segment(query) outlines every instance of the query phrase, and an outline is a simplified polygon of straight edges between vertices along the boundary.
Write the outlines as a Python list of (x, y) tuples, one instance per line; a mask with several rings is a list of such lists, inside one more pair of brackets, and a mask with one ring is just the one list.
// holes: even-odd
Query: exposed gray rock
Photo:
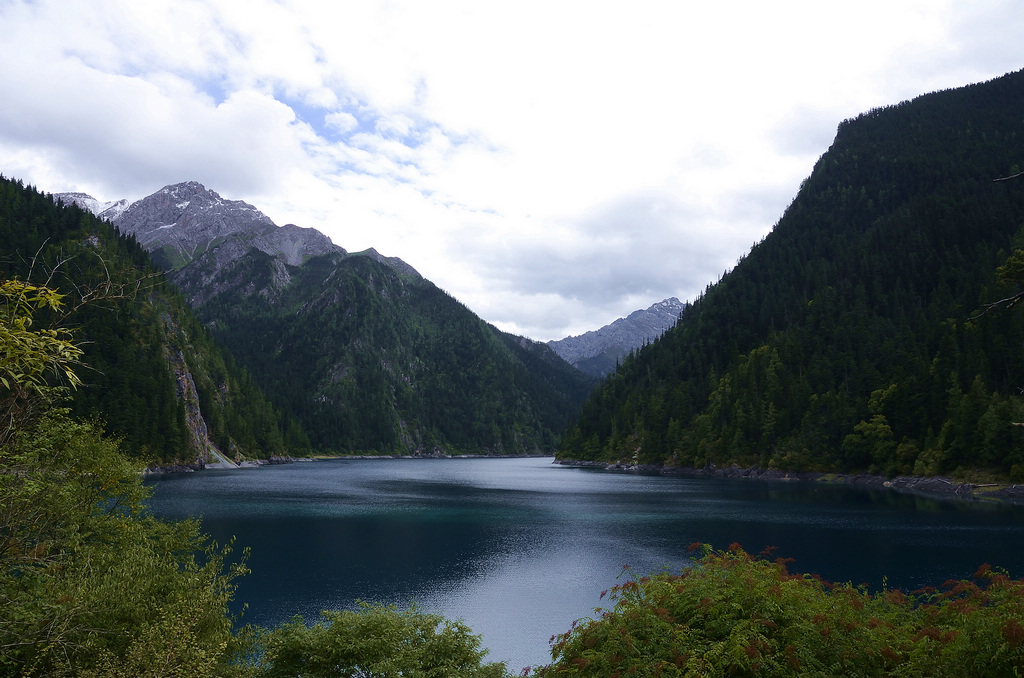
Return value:
[(242, 201), (224, 200), (220, 195), (196, 182), (187, 182), (164, 187), (159, 191), (134, 203), (112, 222), (121, 232), (133, 235), (147, 250), (164, 254), (162, 264), (173, 269), (180, 269), (212, 246), (234, 234), (244, 233), (250, 238), (276, 228), (272, 221), (256, 208)]
[[(253, 247), (289, 266), (299, 266), (310, 258), (330, 253), (346, 254), (344, 249), (332, 243), (328, 237), (315, 229), (289, 224), (279, 227), (257, 208), (243, 201), (227, 200), (197, 182), (192, 181), (166, 186), (155, 193), (129, 205), (126, 200), (104, 203), (84, 193), (55, 193), (53, 199), (75, 204), (109, 221), (123, 233), (132, 235), (154, 255), (154, 260), (165, 269), (177, 272), (174, 277), (179, 285), (187, 277), (195, 288), (211, 281), (216, 272), (229, 262), (237, 260)], [(371, 249), (360, 253), (390, 266), (403, 275), (421, 277), (414, 268), (397, 257), (385, 257)], [(280, 284), (287, 284), (288, 274), (281, 265)], [(187, 273), (180, 273), (186, 267), (190, 268)]]
[(630, 352), (659, 337), (666, 331), (674, 326), (686, 306), (675, 297), (671, 297), (642, 310), (635, 311), (625, 318), (621, 318), (597, 330), (590, 331), (581, 335), (548, 342), (549, 346), (562, 358), (582, 371), (600, 377), (613, 371), (618, 361)]
[(272, 256), (278, 256), (287, 264), (291, 266), (298, 266), (311, 257), (318, 256), (334, 251), (345, 251), (340, 247), (333, 244), (329, 238), (315, 229), (300, 227), (293, 224), (287, 224), (274, 230), (262, 232), (251, 240), (253, 246)]

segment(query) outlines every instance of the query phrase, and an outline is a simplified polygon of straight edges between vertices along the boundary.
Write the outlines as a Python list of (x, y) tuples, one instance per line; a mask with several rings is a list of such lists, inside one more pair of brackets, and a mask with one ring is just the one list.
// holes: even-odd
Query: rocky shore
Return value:
[(834, 473), (781, 471), (776, 469), (742, 468), (736, 465), (720, 468), (712, 464), (703, 468), (658, 466), (573, 460), (557, 460), (553, 463), (568, 466), (599, 468), (610, 472), (652, 474), (691, 478), (755, 479), (772, 481), (845, 483), (855, 485), (891, 489), (895, 491), (972, 500), (997, 500), (1024, 505), (1024, 484), (959, 482), (947, 477), (933, 477), (899, 476), (891, 478), (865, 473)]
[(268, 465), (288, 464), (303, 461), (312, 461), (312, 459), (304, 458), (294, 458), (287, 456), (273, 456), (265, 459), (246, 461), (236, 464), (225, 462), (205, 462), (198, 460), (193, 463), (169, 465), (151, 465), (144, 470), (143, 475), (148, 476), (181, 473), (189, 473), (209, 469), (230, 469), (257, 468)]

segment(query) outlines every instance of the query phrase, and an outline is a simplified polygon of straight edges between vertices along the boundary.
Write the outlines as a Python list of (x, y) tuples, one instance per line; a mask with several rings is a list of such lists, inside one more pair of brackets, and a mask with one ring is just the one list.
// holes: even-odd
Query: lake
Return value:
[(150, 483), (155, 489), (150, 504), (157, 515), (172, 519), (201, 514), (204, 529), (222, 543), (236, 535), (238, 546), (252, 547), (251, 574), (240, 580), (235, 603), (248, 605), (243, 621), (271, 627), (300, 613), (310, 622), (324, 609), (353, 608), (356, 600), (409, 605), (464, 621), (490, 650), (489, 660), (506, 661), (511, 671), (549, 662), (548, 639), (602, 604), (600, 593), (620, 582), (625, 564), (640, 574), (686, 568), (689, 544), (700, 541), (721, 549), (736, 541), (752, 554), (774, 545), (776, 556), (796, 558), (792, 571), (814, 572), (832, 580), (909, 589), (969, 576), (984, 562), (1009, 571), (1012, 577), (1024, 577), (1024, 508), (915, 496), (888, 490), (805, 482), (693, 479), (626, 474), (553, 465), (550, 459), (447, 459), (335, 460), (227, 471), (212, 470), (163, 477)]

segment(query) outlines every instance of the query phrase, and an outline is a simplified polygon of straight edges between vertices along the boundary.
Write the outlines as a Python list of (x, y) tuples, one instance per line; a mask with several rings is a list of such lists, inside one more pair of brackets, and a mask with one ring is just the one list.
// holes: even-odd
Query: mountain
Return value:
[(1013, 296), (1024, 280), (1024, 180), (997, 181), (1019, 173), (1024, 162), (1024, 71), (983, 83), (929, 94), (841, 122), (834, 140), (770, 234), (688, 308), (675, 328), (631, 357), (592, 394), (560, 446), (559, 457), (699, 467), (708, 465), (928, 475), (970, 473), (973, 469), (1024, 481), (1024, 407), (1024, 320), (1021, 308), (987, 307), (985, 303)]
[(672, 297), (654, 304), (646, 309), (638, 310), (599, 329), (547, 343), (559, 356), (578, 369), (595, 377), (603, 377), (612, 372), (620, 361), (630, 352), (659, 337), (667, 330), (674, 326), (686, 306), (676, 298)]
[[(216, 346), (208, 331), (198, 322), (134, 238), (120, 233), (90, 212), (116, 215), (124, 203), (101, 203), (81, 194), (58, 201), (18, 182), (0, 177), (0, 268), (2, 275), (58, 287), (72, 313), (63, 322), (74, 330), (74, 339), (86, 351), (79, 374), (85, 384), (74, 392), (69, 404), (74, 414), (101, 420), (107, 432), (120, 439), (127, 452), (161, 464), (208, 462), (219, 456), (240, 460), (262, 458), (305, 450), (310, 445), (296, 422), (290, 422), (269, 403), (247, 374)], [(39, 322), (53, 321), (40, 312)]]
[(112, 223), (120, 230), (135, 237), (161, 263), (196, 315), (278, 407), (302, 427), (317, 450), (348, 453), (425, 454), (475, 453), (506, 454), (553, 452), (562, 431), (574, 417), (594, 381), (568, 365), (544, 344), (499, 332), (398, 258), (385, 257), (372, 249), (351, 255), (314, 229), (276, 225), (260, 211), (244, 202), (227, 200), (194, 181), (166, 187), (126, 208)]
[[(121, 232), (134, 237), (164, 269), (179, 270), (207, 252), (212, 247), (229, 241), (229, 246), (221, 253), (222, 257), (252, 247), (281, 258), (286, 264), (297, 265), (307, 258), (339, 249), (325, 236), (314, 229), (289, 225), (279, 228), (265, 215), (253, 206), (241, 201), (226, 200), (197, 182), (185, 182), (168, 186), (145, 198), (129, 205), (123, 200), (113, 203), (102, 203), (83, 193), (58, 193), (53, 197), (67, 203), (72, 203), (114, 223)], [(111, 204), (122, 206), (118, 211), (102, 210), (103, 206)]]
[(59, 198), (65, 204), (73, 204), (87, 211), (92, 213), (101, 219), (111, 221), (121, 215), (129, 205), (128, 201), (124, 199), (108, 202), (102, 202), (85, 193), (76, 192), (72, 193), (64, 193), (56, 194), (55, 197)]

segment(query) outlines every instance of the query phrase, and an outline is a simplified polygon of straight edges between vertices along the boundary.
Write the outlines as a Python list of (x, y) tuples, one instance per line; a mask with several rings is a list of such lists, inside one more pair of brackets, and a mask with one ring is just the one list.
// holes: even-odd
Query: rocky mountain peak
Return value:
[[(53, 196), (57, 200), (78, 205), (111, 222), (123, 233), (130, 234), (152, 253), (155, 261), (167, 270), (178, 271), (193, 263), (202, 263), (200, 278), (205, 279), (254, 248), (277, 259), (283, 265), (298, 266), (310, 258), (330, 253), (348, 254), (317, 229), (289, 224), (279, 227), (256, 207), (241, 200), (228, 200), (197, 181), (186, 181), (165, 186), (154, 193), (129, 205), (126, 200), (103, 204), (85, 193), (60, 193)], [(393, 268), (403, 275), (420, 277), (413, 267), (395, 257), (385, 257), (371, 249), (364, 254)]]
[(653, 304), (648, 308), (635, 311), (597, 330), (590, 331), (581, 335), (548, 342), (549, 346), (562, 358), (582, 371), (595, 376), (603, 376), (613, 371), (618, 361), (630, 352), (659, 337), (667, 330), (673, 327), (686, 306), (674, 296)]
[(167, 186), (153, 194), (134, 203), (115, 220), (115, 225), (123, 232), (134, 235), (142, 245), (151, 250), (169, 248), (165, 252), (174, 263), (185, 263), (206, 249), (213, 241), (238, 232), (263, 232), (275, 227), (272, 221), (255, 207), (242, 201), (228, 200), (197, 182), (190, 181)]
[(129, 202), (124, 199), (107, 202), (101, 202), (90, 195), (82, 192), (66, 192), (53, 194), (54, 200), (69, 204), (73, 204), (92, 213), (103, 220), (113, 221), (129, 207)]

